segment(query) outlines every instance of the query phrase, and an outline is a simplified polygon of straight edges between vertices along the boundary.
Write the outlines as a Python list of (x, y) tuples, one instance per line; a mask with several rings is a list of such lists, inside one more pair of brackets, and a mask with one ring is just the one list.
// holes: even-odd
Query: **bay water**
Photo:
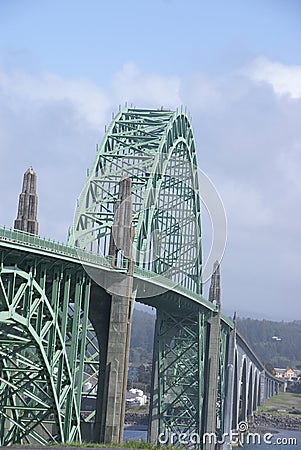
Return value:
[[(270, 433), (260, 434), (259, 438), (257, 434), (253, 437), (246, 438), (243, 444), (243, 448), (247, 450), (270, 450), (274, 449), (301, 450), (301, 431), (279, 430), (272, 430), (268, 432)], [(139, 440), (146, 441), (147, 439), (147, 430), (143, 427), (128, 426), (130, 427), (125, 428), (124, 435), (124, 441), (134, 440), (139, 441)]]

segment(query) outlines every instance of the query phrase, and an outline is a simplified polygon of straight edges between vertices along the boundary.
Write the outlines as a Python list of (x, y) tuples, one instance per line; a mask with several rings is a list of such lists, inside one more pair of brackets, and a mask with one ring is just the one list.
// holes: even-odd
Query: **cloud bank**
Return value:
[(276, 94), (281, 95), (287, 95), (294, 99), (297, 99), (301, 97), (301, 66), (294, 65), (290, 66), (287, 66), (279, 62), (270, 61), (262, 56), (253, 61), (245, 73), (254, 81), (259, 82), (268, 83), (273, 89)]
[[(41, 234), (65, 241), (68, 227), (72, 222), (76, 199), (85, 183), (86, 169), (91, 166), (95, 155), (95, 147), (104, 134), (104, 126), (110, 122), (112, 112), (125, 102), (138, 107), (155, 108), (175, 108), (183, 104), (190, 110), (197, 144), (200, 168), (207, 173), (215, 184), (224, 202), (228, 220), (228, 244), (222, 267), (223, 293), (223, 309), (231, 313), (236, 310), (242, 315), (253, 315), (279, 319), (293, 319), (295, 315), (301, 284), (299, 273), (300, 255), (301, 145), (300, 115), (301, 111), (301, 67), (285, 65), (259, 57), (240, 71), (224, 77), (210, 77), (205, 73), (195, 73), (192, 77), (164, 76), (153, 73), (143, 73), (134, 62), (129, 62), (114, 75), (108, 85), (102, 86), (85, 79), (66, 79), (50, 72), (37, 76), (22, 72), (9, 72), (0, 67), (0, 104), (1, 188), (4, 193), (0, 206), (0, 223), (11, 226), (15, 217), (23, 173), (31, 164), (38, 174), (39, 216)], [(204, 226), (204, 249), (208, 251), (208, 227)]]

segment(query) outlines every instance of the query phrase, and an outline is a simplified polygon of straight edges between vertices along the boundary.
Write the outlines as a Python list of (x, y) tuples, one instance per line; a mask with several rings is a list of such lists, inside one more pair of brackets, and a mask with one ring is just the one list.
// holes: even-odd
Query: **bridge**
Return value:
[[(85, 440), (105, 443), (122, 442), (132, 313), (136, 301), (156, 308), (149, 428), (148, 434), (150, 442), (182, 444), (182, 436), (188, 437), (188, 445), (200, 446), (199, 438), (206, 434), (214, 434), (219, 441), (232, 430), (243, 431), (240, 425), (251, 419), (255, 410), (265, 399), (283, 389), (283, 384), (269, 373), (236, 327), (236, 322), (223, 315), (221, 309), (218, 262), (214, 267), (208, 301), (202, 295), (201, 207), (194, 136), (189, 118), (184, 111), (146, 110), (127, 108), (116, 115), (107, 129), (80, 197), (67, 243), (60, 243), (18, 230), (0, 227), (0, 445), (27, 444), (44, 444)], [(207, 442), (203, 448), (214, 448), (214, 443)], [(86, 405), (93, 400), (94, 407), (89, 409)], [(227, 437), (221, 446), (230, 444)]]

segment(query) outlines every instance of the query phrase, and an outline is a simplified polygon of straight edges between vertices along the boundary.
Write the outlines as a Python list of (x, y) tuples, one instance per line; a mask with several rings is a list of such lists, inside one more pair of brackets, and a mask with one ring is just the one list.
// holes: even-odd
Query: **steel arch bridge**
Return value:
[[(118, 196), (120, 180), (124, 177), (130, 178), (132, 186), (130, 190), (132, 209), (132, 226), (134, 231), (133, 254), (135, 265), (166, 277), (196, 293), (201, 293), (201, 217), (195, 144), (192, 129), (187, 116), (182, 112), (140, 110), (136, 109), (127, 109), (119, 113), (112, 122), (99, 148), (98, 153), (79, 201), (69, 242), (81, 248), (105, 255), (110, 253), (110, 239)], [(120, 256), (118, 264), (122, 267), (124, 256), (124, 251)]]
[[(213, 276), (212, 303), (202, 297), (201, 213), (194, 137), (189, 119), (183, 111), (126, 109), (119, 112), (110, 125), (100, 146), (78, 204), (67, 244), (61, 244), (19, 231), (0, 228), (0, 445), (79, 441), (83, 439), (104, 442), (122, 441), (131, 319), (134, 300), (156, 307), (157, 312), (154, 349), (149, 431), (149, 439), (160, 444), (159, 435), (165, 442), (181, 444), (179, 437), (215, 433), (217, 437), (238, 427), (239, 422), (251, 416), (258, 405), (281, 388), (281, 383), (265, 372), (263, 366), (245, 340), (237, 331), (234, 323), (221, 314), (216, 286), (217, 270)], [(89, 410), (86, 406), (90, 401), (94, 406)]]

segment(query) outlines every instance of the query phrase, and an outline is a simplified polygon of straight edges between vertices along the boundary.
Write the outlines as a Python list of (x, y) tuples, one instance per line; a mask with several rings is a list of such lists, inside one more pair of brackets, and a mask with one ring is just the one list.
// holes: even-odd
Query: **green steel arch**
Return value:
[[(87, 275), (78, 258), (76, 249), (21, 231), (0, 227), (0, 445), (27, 444), (47, 444), (57, 442), (81, 441), (82, 435), (83, 422), (90, 422), (94, 412), (82, 414), (82, 408), (95, 390), (95, 373), (98, 372), (99, 359), (93, 326), (89, 319), (89, 309), (91, 294), (91, 280)], [(95, 255), (87, 254), (89, 259)]]
[[(70, 291), (69, 287), (71, 275), (66, 274), (64, 281), (59, 270), (54, 271), (49, 291), (49, 274), (45, 266), (37, 270), (26, 271), (16, 266), (2, 266), (0, 277), (0, 317), (1, 321), (0, 340), (0, 445), (10, 445), (16, 443), (46, 443), (55, 441), (54, 434), (60, 442), (80, 438), (80, 421), (78, 403), (74, 382), (74, 373), (72, 358), (67, 352), (65, 341), (69, 326), (67, 312)], [(60, 311), (60, 301), (59, 286), (64, 283), (64, 293), (61, 303), (64, 311)]]
[[(188, 116), (182, 111), (127, 109), (119, 112), (110, 125), (98, 150), (97, 155), (78, 203), (72, 229), (69, 238), (69, 243), (93, 252), (105, 255), (109, 255), (110, 236), (118, 194), (120, 180), (124, 177), (131, 177), (132, 187), (134, 242), (133, 245), (135, 265), (166, 277), (175, 283), (197, 293), (202, 292), (201, 277), (202, 266), (201, 245), (201, 203), (199, 194), (195, 144), (192, 128)], [(124, 255), (119, 255), (118, 265), (122, 266), (125, 262)]]

